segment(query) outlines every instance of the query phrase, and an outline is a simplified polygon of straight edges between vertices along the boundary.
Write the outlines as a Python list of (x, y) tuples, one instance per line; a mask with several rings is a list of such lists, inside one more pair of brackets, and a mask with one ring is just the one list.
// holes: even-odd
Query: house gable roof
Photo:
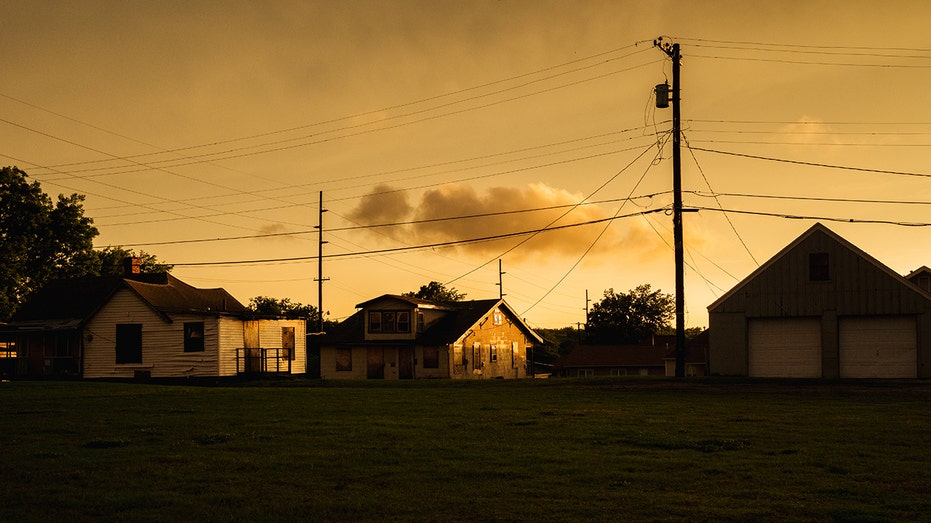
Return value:
[(887, 266), (819, 222), (815, 224), (760, 266), (731, 289), (708, 306), (709, 311), (716, 309), (743, 290), (758, 277), (770, 269), (797, 248), (815, 235), (821, 234), (866, 262), (870, 266), (902, 285), (911, 292), (915, 293), (925, 300), (931, 300), (931, 296), (919, 289), (913, 284)]
[(87, 277), (50, 281), (16, 312), (9, 324), (26, 323), (51, 320), (87, 320), (109, 301), (119, 289), (128, 289), (169, 322), (167, 314), (181, 312), (214, 314), (219, 313), (246, 314), (249, 310), (223, 289), (197, 289), (168, 274), (154, 275), (139, 275), (133, 279), (118, 277)]
[[(425, 332), (419, 334), (413, 343), (428, 345), (440, 345), (453, 343), (461, 338), (495, 308), (503, 309), (517, 326), (527, 335), (538, 343), (542, 343), (542, 338), (521, 320), (503, 299), (476, 300), (457, 302), (437, 302), (393, 295), (385, 295), (362, 303), (357, 306), (363, 308), (328, 331), (323, 339), (324, 343), (332, 344), (365, 343), (365, 308), (388, 299), (397, 299), (402, 302), (422, 308), (421, 304), (431, 308), (440, 308), (447, 311), (443, 317), (428, 327)], [(366, 342), (371, 344), (402, 343), (411, 343), (411, 340), (379, 341)]]
[(365, 309), (370, 308), (374, 305), (381, 303), (399, 302), (400, 304), (423, 309), (433, 309), (450, 310), (454, 304), (460, 302), (442, 302), (427, 300), (409, 296), (389, 294), (385, 294), (364, 302), (357, 304), (355, 308)]

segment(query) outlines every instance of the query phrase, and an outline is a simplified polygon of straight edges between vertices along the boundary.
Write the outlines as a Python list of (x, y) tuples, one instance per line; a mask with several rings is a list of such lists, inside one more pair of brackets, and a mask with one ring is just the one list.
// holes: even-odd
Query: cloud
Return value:
[[(613, 216), (620, 204), (575, 206), (584, 196), (540, 183), (519, 187), (493, 187), (479, 191), (465, 184), (448, 184), (423, 192), (412, 205), (406, 192), (383, 185), (376, 186), (348, 216), (361, 224), (406, 223), (402, 226), (372, 229), (409, 245), (421, 245), (480, 238), (605, 219)], [(527, 256), (555, 256), (578, 257), (590, 247), (605, 227), (605, 222), (540, 233), (531, 238), (525, 235), (498, 240), (456, 245), (457, 252), (468, 255), (487, 256), (498, 254), (524, 241), (515, 253)], [(637, 217), (615, 220), (603, 234), (588, 258), (602, 258), (634, 255), (639, 258), (653, 258), (656, 254), (657, 235)], [(638, 208), (628, 205), (620, 214), (635, 212)]]

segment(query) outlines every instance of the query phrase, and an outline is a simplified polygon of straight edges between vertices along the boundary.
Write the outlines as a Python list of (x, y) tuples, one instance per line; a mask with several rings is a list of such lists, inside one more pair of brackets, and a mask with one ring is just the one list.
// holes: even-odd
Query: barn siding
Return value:
[[(838, 317), (858, 316), (918, 315), (918, 377), (931, 377), (931, 301), (927, 296), (872, 258), (832, 235), (827, 229), (822, 227), (808, 233), (775, 256), (708, 309), (711, 341), (709, 368), (712, 374), (747, 375), (748, 342), (746, 332), (748, 320), (755, 318), (816, 317), (821, 318), (822, 372), (825, 378), (839, 377)], [(830, 279), (824, 282), (810, 282), (808, 275), (809, 253), (829, 253)]]
[[(218, 371), (218, 339), (217, 318), (213, 316), (189, 315), (175, 315), (170, 323), (156, 313), (128, 289), (121, 289), (102, 308), (85, 327), (85, 345), (84, 376), (88, 378), (132, 378), (137, 371), (149, 372), (152, 377), (179, 377), (216, 376)], [(135, 323), (142, 324), (142, 364), (116, 364), (115, 324)], [(185, 321), (203, 321), (205, 330), (204, 352), (184, 352), (183, 330)]]

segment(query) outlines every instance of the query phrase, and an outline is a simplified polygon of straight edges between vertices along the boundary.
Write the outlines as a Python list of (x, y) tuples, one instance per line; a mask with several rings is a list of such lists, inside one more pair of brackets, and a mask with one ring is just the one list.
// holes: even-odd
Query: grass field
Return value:
[(471, 382), (261, 382), (223, 386), (191, 386), (71, 382), (10, 382), (0, 384), (3, 449), (0, 521), (223, 521), (234, 520), (399, 521), (835, 520), (850, 521), (931, 520), (931, 382), (809, 382), (705, 380), (620, 380), (558, 380)]

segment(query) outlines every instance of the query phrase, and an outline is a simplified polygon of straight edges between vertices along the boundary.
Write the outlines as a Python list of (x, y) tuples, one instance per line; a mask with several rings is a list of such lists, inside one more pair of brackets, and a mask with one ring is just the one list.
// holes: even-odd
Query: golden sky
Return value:
[[(687, 324), (707, 326), (706, 306), (818, 220), (902, 274), (930, 263), (931, 228), (901, 225), (931, 223), (931, 35), (931, 3), (923, 1), (646, 2), (610, 1), (449, 1), (135, 2), (131, 1), (27, 2), (0, 0), (0, 165), (18, 165), (51, 194), (86, 193), (86, 211), (101, 232), (96, 244), (142, 249), (175, 266), (174, 275), (197, 287), (224, 287), (242, 301), (261, 294), (317, 305), (318, 195), (324, 198), (324, 309), (335, 320), (352, 314), (354, 305), (381, 294), (407, 292), (436, 279), (478, 300), (498, 296), (498, 260), (502, 259), (505, 299), (534, 326), (557, 327), (583, 323), (586, 291), (595, 302), (608, 287), (623, 292), (645, 282), (670, 294), (675, 289), (672, 245), (670, 109), (654, 109), (652, 87), (671, 78), (671, 62), (652, 42), (657, 36), (680, 44), (682, 56), (683, 180), (685, 206), (703, 209), (685, 216)], [(533, 236), (513, 234), (557, 227)]]

